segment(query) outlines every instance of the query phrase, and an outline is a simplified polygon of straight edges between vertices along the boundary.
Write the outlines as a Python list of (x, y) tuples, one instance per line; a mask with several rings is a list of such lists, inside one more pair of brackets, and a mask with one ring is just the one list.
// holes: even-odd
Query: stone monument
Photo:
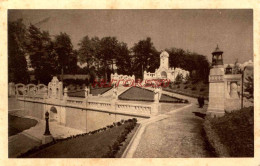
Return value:
[(232, 70), (233, 69), (228, 66), (225, 72), (225, 68), (223, 64), (223, 51), (220, 50), (218, 46), (217, 46), (215, 50), (212, 52), (212, 68), (210, 69), (209, 82), (209, 101), (207, 113), (214, 116), (220, 116), (224, 115), (225, 111), (230, 111), (240, 109), (240, 92), (241, 87), (237, 85), (241, 84), (241, 81), (242, 75), (237, 73), (233, 74)]

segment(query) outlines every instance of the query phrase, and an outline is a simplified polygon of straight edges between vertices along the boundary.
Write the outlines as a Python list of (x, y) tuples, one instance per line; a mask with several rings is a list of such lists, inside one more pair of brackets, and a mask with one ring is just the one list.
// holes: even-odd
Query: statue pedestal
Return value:
[(52, 142), (54, 140), (52, 136), (53, 135), (43, 135), (42, 140), (42, 144), (46, 144)]

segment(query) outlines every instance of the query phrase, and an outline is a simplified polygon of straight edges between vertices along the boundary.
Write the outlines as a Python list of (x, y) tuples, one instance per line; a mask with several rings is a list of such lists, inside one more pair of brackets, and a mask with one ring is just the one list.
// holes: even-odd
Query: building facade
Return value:
[(151, 72), (144, 71), (144, 80), (162, 79), (167, 79), (173, 82), (179, 73), (180, 74), (183, 76), (184, 79), (188, 74), (189, 76), (189, 72), (185, 70), (178, 68), (170, 68), (169, 65), (169, 54), (165, 51), (163, 51), (160, 55), (160, 65), (158, 69), (156, 69), (154, 73), (149, 73)]

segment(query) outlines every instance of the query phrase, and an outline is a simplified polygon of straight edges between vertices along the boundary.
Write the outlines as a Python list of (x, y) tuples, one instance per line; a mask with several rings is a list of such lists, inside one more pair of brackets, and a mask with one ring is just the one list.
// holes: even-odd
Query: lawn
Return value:
[[(153, 102), (154, 100), (154, 92), (150, 90), (145, 89), (138, 87), (132, 87), (126, 91), (119, 96), (118, 98), (121, 100), (125, 100), (140, 101), (148, 101)], [(160, 101), (161, 102), (179, 103), (184, 102), (184, 100), (174, 97), (172, 97), (168, 95), (162, 94)]]
[(177, 84), (173, 84), (170, 86), (162, 89), (166, 91), (167, 91), (181, 94), (196, 98), (200, 96), (204, 96), (205, 100), (206, 99), (208, 98), (209, 90), (209, 85), (210, 84), (199, 81), (201, 82), (190, 82)]
[(207, 118), (205, 122), (204, 126), (208, 139), (211, 144), (215, 149), (217, 153), (223, 157), (254, 157), (254, 108), (249, 106), (248, 108), (244, 108), (240, 110), (234, 111), (230, 113), (226, 113), (223, 117), (215, 118)]
[(37, 121), (32, 119), (27, 118), (23, 118), (11, 115), (8, 115), (8, 136), (16, 135), (17, 134), (36, 125), (37, 123)]
[[(60, 141), (54, 144), (33, 153), (28, 154), (22, 157), (27, 158), (100, 158), (104, 156), (109, 150), (109, 146), (112, 146), (117, 139), (117, 138), (125, 129), (125, 124), (122, 125), (114, 127), (101, 132), (96, 133), (91, 135), (86, 135), (66, 140)], [(124, 146), (119, 149), (125, 149), (126, 144), (122, 144)]]
[[(95, 88), (91, 88), (90, 90), (90, 94), (95, 95), (93, 96), (97, 96), (98, 94), (102, 95), (103, 94), (112, 88), (113, 87), (108, 87), (102, 88), (99, 87)], [(68, 92), (68, 96), (73, 97), (80, 97), (84, 98), (85, 96), (85, 90), (83, 89), (79, 90), (75, 90), (71, 91)]]

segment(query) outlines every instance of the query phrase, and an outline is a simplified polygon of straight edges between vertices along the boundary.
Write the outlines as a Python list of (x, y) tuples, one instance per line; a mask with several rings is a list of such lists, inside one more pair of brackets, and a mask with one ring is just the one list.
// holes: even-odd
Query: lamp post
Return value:
[(46, 126), (44, 135), (51, 135), (49, 129), (49, 120), (48, 122), (49, 118), (49, 114), (47, 111), (45, 114)]
[(49, 127), (49, 120), (48, 122), (49, 118), (49, 114), (47, 111), (45, 114), (46, 126), (45, 131), (42, 138), (42, 144), (45, 144), (53, 141), (53, 138), (50, 132)]

